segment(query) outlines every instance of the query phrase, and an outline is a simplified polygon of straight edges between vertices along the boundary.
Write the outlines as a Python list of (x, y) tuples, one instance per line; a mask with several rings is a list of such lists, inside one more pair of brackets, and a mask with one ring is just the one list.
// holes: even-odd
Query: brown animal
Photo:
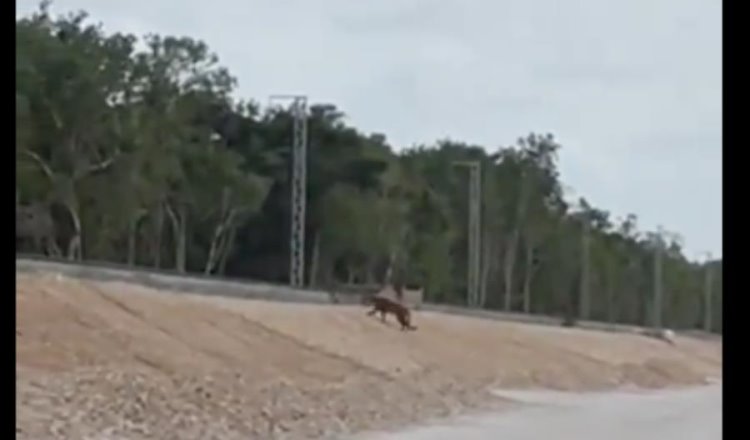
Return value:
[(417, 330), (416, 326), (411, 325), (411, 317), (410, 310), (402, 304), (389, 298), (375, 295), (369, 298), (368, 302), (372, 304), (373, 308), (366, 315), (371, 316), (379, 312), (381, 317), (381, 321), (385, 322), (386, 316), (389, 313), (393, 314), (401, 326), (401, 330)]
[(374, 295), (390, 298), (415, 310), (419, 309), (423, 300), (424, 293), (423, 288), (409, 288), (404, 284), (398, 284), (394, 283), (385, 285)]

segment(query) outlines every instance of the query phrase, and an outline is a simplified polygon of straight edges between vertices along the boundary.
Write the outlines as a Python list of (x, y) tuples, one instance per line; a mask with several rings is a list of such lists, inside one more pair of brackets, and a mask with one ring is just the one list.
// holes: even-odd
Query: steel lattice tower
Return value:
[(293, 120), (292, 166), (291, 181), (291, 220), (290, 243), (290, 269), (289, 282), (292, 287), (303, 287), (305, 283), (304, 273), (305, 265), (305, 234), (307, 171), (307, 97), (299, 95), (274, 95), (270, 99), (292, 99), (291, 109)]
[(468, 206), (469, 210), (468, 227), (468, 246), (467, 279), (467, 302), (469, 307), (476, 307), (481, 305), (480, 291), (481, 275), (481, 162), (475, 161), (453, 163), (458, 166), (463, 166), (469, 168), (469, 195)]

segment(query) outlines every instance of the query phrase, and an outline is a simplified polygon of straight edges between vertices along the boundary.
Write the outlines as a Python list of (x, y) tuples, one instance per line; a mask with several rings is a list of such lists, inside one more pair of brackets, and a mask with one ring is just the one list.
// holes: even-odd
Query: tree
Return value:
[(107, 170), (119, 157), (121, 144), (111, 139), (118, 137), (119, 115), (112, 103), (124, 93), (134, 42), (133, 37), (116, 34), (105, 38), (98, 26), (84, 25), (86, 14), (79, 13), (53, 20), (49, 18), (46, 5), (42, 4), (40, 10), (29, 18), (17, 21), (16, 34), (19, 56), (16, 70), (17, 78), (22, 78), (17, 89), (17, 105), (21, 105), (21, 117), (16, 121), (23, 136), (16, 145), (17, 162), (27, 161), (37, 166), (39, 179), (45, 181), (43, 197), (48, 203), (62, 205), (68, 212), (72, 233), (67, 250), (69, 258), (82, 259), (82, 237), (84, 232), (81, 217), (80, 189), (91, 176)]
[[(17, 250), (164, 268), (286, 283), (289, 271), (290, 181), (292, 113), (283, 107), (267, 107), (233, 97), (236, 81), (203, 41), (150, 34), (138, 42), (132, 35), (107, 34), (82, 12), (53, 17), (44, 2), (36, 12), (16, 21), (16, 100)], [(650, 324), (654, 295), (654, 245), (663, 245), (664, 323), (676, 329), (702, 326), (706, 267), (686, 259), (679, 236), (639, 230), (635, 215), (613, 221), (607, 211), (580, 198), (574, 207), (566, 203), (556, 160), (563, 147), (551, 134), (531, 133), (489, 153), (485, 147), (448, 139), (404, 149), (389, 144), (384, 134), (367, 134), (348, 123), (343, 112), (331, 103), (314, 103), (308, 110), (309, 151), (305, 261), (310, 284), (329, 288), (341, 283), (378, 284), (391, 282), (422, 285), (429, 301), (465, 304), (468, 248), (467, 180), (455, 162), (478, 161), (482, 167), (482, 233), (480, 307), (561, 316), (571, 325), (580, 317), (635, 324)], [(721, 332), (721, 262), (710, 262), (714, 274), (712, 323)]]

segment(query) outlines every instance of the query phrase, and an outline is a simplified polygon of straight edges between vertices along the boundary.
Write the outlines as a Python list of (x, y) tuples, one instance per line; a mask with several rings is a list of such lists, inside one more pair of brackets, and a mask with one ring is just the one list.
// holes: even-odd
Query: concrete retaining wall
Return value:
[[(73, 262), (34, 257), (16, 258), (16, 271), (24, 273), (59, 273), (66, 276), (101, 281), (118, 281), (132, 283), (175, 292), (189, 292), (199, 294), (224, 296), (251, 299), (259, 299), (288, 302), (330, 304), (334, 302), (334, 295), (338, 304), (360, 303), (359, 296), (344, 293), (335, 295), (325, 291), (310, 289), (296, 289), (283, 285), (244, 280), (235, 280), (210, 276), (180, 274), (172, 271), (137, 268), (112, 263), (90, 262)], [(480, 309), (472, 309), (455, 306), (426, 303), (420, 303), (419, 309), (435, 312), (479, 318), (555, 326), (561, 326), (561, 319), (555, 317), (502, 312)], [(641, 334), (644, 328), (637, 326), (604, 323), (592, 321), (578, 321), (576, 326), (580, 328), (602, 331)], [(710, 335), (703, 332), (691, 330), (686, 332), (677, 332), (685, 336), (704, 338), (721, 338), (717, 335)]]
[(48, 261), (25, 259), (16, 259), (16, 271), (28, 273), (38, 272), (59, 273), (65, 276), (100, 281), (118, 281), (132, 283), (165, 290), (252, 299), (261, 299), (291, 302), (316, 303), (331, 303), (330, 296), (327, 292), (305, 289), (293, 289), (286, 286), (255, 282), (247, 282), (211, 277), (175, 274), (164, 271), (151, 271), (138, 268), (125, 267), (107, 263), (103, 264), (87, 262), (82, 264), (57, 261)]

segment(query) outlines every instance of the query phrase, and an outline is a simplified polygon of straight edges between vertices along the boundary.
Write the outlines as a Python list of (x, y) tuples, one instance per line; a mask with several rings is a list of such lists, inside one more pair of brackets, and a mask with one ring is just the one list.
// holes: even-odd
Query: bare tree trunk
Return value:
[[(73, 176), (61, 181), (46, 161), (36, 153), (28, 149), (24, 149), (19, 152), (31, 159), (45, 175), (58, 195), (57, 200), (61, 199), (71, 218), (74, 229), (74, 234), (68, 244), (67, 254), (69, 259), (73, 260), (77, 259), (82, 260), (82, 228), (79, 214), (75, 202), (75, 191), (74, 187), (78, 173), (73, 172)], [(93, 171), (105, 169), (113, 162), (109, 161), (98, 166), (90, 168)], [(54, 246), (47, 246), (53, 251), (58, 248), (55, 243)], [(16, 197), (17, 204), (19, 201), (19, 194), (17, 190)], [(59, 125), (59, 121), (56, 117), (55, 122)], [(57, 115), (53, 110), (53, 117)], [(58, 196), (63, 193), (63, 198)]]
[(159, 204), (156, 214), (155, 218), (156, 226), (156, 236), (154, 246), (154, 255), (153, 266), (156, 268), (160, 268), (161, 264), (161, 258), (163, 237), (164, 219), (164, 208), (163, 204)]
[(180, 231), (177, 246), (177, 250), (176, 267), (179, 272), (184, 273), (186, 270), (186, 260), (187, 238), (187, 209), (183, 204), (180, 208), (179, 219), (180, 226), (179, 231)]
[[(488, 240), (484, 240), (483, 243), (482, 270), (480, 278), (479, 307), (484, 308), (486, 304), (487, 291), (488, 287), (488, 279), (493, 268), (492, 259), (492, 241)], [(485, 231), (485, 237), (489, 236), (489, 232)]]
[(140, 222), (145, 215), (145, 212), (141, 211), (136, 214), (136, 216), (131, 219), (128, 230), (128, 247), (127, 262), (128, 266), (134, 266), (136, 262), (137, 238), (137, 234), (138, 226)]
[(176, 215), (173, 210), (169, 204), (165, 204), (165, 209), (168, 216), (171, 224), (173, 245), (174, 245), (174, 254), (176, 259), (178, 253), (177, 250), (177, 243), (179, 240), (178, 238), (180, 234), (180, 225)]
[(74, 234), (69, 242), (67, 255), (69, 260), (76, 260), (80, 261), (82, 258), (82, 243), (81, 245), (82, 228), (80, 218), (77, 210), (72, 203), (66, 203), (65, 205), (68, 211), (72, 221), (74, 229)]
[(320, 257), (321, 235), (320, 230), (316, 230), (314, 237), (313, 247), (311, 260), (311, 265), (309, 282), (311, 287), (316, 287), (318, 284), (318, 275), (320, 264)]
[(130, 221), (128, 232), (128, 241), (127, 266), (134, 266), (136, 257), (136, 241), (137, 223), (136, 219)]
[(377, 261), (373, 258), (369, 257), (365, 263), (364, 272), (365, 283), (369, 285), (376, 283), (376, 279), (375, 272)]
[(233, 221), (232, 223), (225, 232), (219, 254), (220, 256), (218, 265), (220, 266), (227, 260), (228, 256), (232, 251), (234, 247), (234, 242), (236, 235), (236, 231), (237, 227)]
[(394, 266), (395, 262), (396, 255), (396, 251), (392, 250), (389, 255), (388, 263), (383, 279), (383, 285), (390, 285), (393, 281)]
[(61, 257), (62, 253), (57, 245), (55, 235), (51, 235), (46, 237), (45, 238), (45, 247), (47, 254), (53, 257)]
[(392, 285), (397, 264), (399, 267), (399, 272), (397, 276), (400, 282), (404, 281), (403, 277), (409, 275), (401, 272), (406, 271), (404, 258), (399, 258), (406, 254), (405, 253), (403, 246), (405, 246), (408, 239), (409, 231), (407, 227), (402, 226), (399, 232), (399, 243), (392, 248), (389, 254), (388, 263), (384, 276), (383, 285)]
[(221, 239), (216, 252), (215, 263), (212, 264), (212, 272), (218, 272), (225, 255), (231, 251), (232, 245), (230, 239), (232, 235), (233, 225), (229, 225), (224, 232)]
[(221, 255), (221, 251), (225, 244), (226, 236), (234, 218), (236, 211), (230, 208), (232, 194), (231, 189), (225, 187), (222, 191), (221, 207), (219, 220), (214, 232), (208, 256), (204, 270), (204, 274), (210, 274), (218, 263)]
[(210, 274), (218, 264), (224, 249), (228, 246), (227, 240), (231, 230), (234, 213), (230, 213), (228, 217), (220, 224), (216, 227), (210, 248), (209, 253), (204, 270), (204, 274)]
[(504, 305), (503, 307), (505, 311), (511, 311), (511, 304), (513, 285), (513, 279), (517, 249), (518, 235), (519, 235), (517, 230), (515, 230), (509, 239), (505, 254), (504, 263)]
[(508, 243), (505, 254), (504, 269), (505, 299), (504, 297), (504, 311), (511, 311), (511, 304), (513, 284), (513, 276), (515, 267), (519, 237), (525, 216), (529, 193), (529, 183), (525, 172), (522, 172), (521, 179), (521, 185), (516, 213), (515, 226)]
[(607, 311), (607, 319), (610, 324), (616, 323), (616, 310), (615, 299), (614, 284), (612, 280), (610, 279), (607, 284), (607, 298), (608, 302)]
[(184, 205), (179, 206), (179, 213), (175, 213), (173, 209), (168, 205), (165, 206), (172, 223), (175, 249), (175, 268), (178, 272), (183, 273), (185, 272), (186, 234), (186, 209)]
[(533, 254), (534, 248), (531, 240), (526, 240), (526, 259), (523, 292), (523, 307), (524, 313), (529, 314), (531, 313), (531, 289), (534, 267)]
[(69, 260), (78, 261), (82, 260), (81, 243), (81, 238), (79, 234), (75, 234), (69, 242), (67, 255)]
[[(62, 256), (60, 250), (56, 243), (57, 235), (56, 225), (50, 214), (50, 208), (47, 203), (28, 206), (17, 206), (16, 211), (16, 239), (21, 238), (25, 241), (31, 238), (32, 252), (39, 252), (51, 256), (58, 257)], [(21, 251), (24, 251), (23, 242), (22, 244)]]
[(221, 259), (219, 264), (218, 273), (223, 276), (226, 272), (226, 266), (228, 258), (231, 253), (234, 246), (234, 241), (236, 237), (237, 227), (232, 227), (229, 232), (225, 247), (222, 253)]
[(222, 226), (218, 226), (215, 231), (210, 247), (209, 252), (204, 268), (204, 274), (208, 275), (211, 273), (214, 267), (218, 262), (218, 250), (222, 243), (221, 243), (223, 239)]

